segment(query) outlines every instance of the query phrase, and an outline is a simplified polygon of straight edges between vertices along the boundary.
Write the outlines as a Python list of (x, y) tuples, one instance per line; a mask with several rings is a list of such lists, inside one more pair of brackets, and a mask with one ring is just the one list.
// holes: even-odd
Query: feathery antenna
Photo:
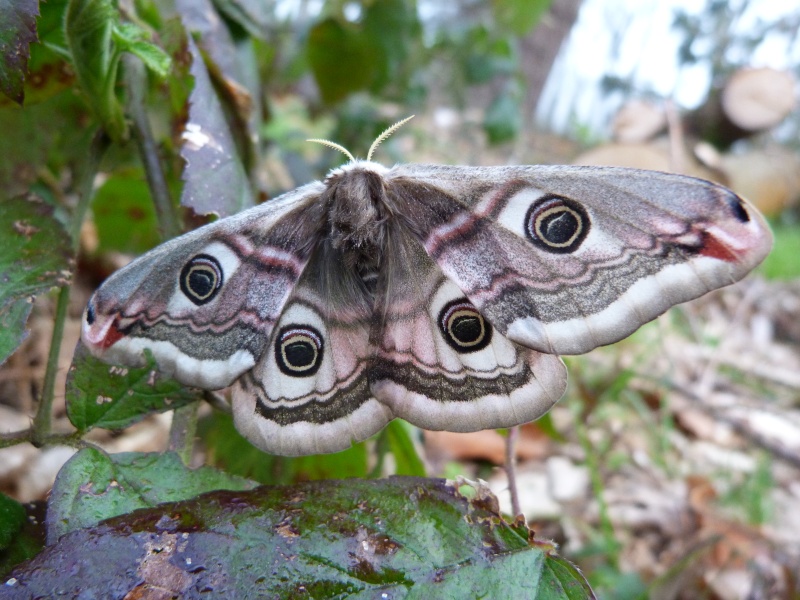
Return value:
[(350, 161), (355, 162), (356, 159), (354, 157), (346, 148), (341, 145), (325, 139), (319, 139), (315, 138), (313, 139), (308, 139), (305, 141), (311, 142), (318, 143), (334, 149), (339, 151), (346, 155), (350, 160)]
[(367, 156), (367, 161), (370, 161), (374, 152), (380, 144), (384, 141), (403, 125), (415, 116), (412, 115), (397, 122), (388, 128), (376, 138), (370, 147)]
[[(411, 115), (394, 124), (381, 133), (373, 142), (368, 152), (366, 161), (370, 161), (374, 152), (379, 145), (389, 137), (398, 129), (415, 116)], [(318, 143), (339, 151), (346, 155), (352, 162), (356, 161), (355, 157), (343, 146), (334, 142), (324, 139), (319, 139), (315, 138), (305, 140), (311, 142)]]

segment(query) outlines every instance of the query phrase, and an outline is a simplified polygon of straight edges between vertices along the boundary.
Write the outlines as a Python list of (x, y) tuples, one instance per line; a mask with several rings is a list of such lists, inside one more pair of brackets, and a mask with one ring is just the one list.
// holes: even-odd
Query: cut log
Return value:
[(629, 144), (645, 142), (664, 132), (668, 123), (663, 106), (649, 101), (639, 100), (632, 100), (625, 103), (617, 113), (612, 124), (612, 130), (613, 138), (620, 143)]
[(695, 110), (687, 114), (685, 121), (687, 132), (690, 136), (710, 142), (719, 149), (726, 150), (735, 142), (776, 126), (791, 113), (797, 102), (798, 97), (795, 78), (790, 72), (766, 68), (742, 69), (733, 74), (721, 89), (712, 90), (706, 102)]

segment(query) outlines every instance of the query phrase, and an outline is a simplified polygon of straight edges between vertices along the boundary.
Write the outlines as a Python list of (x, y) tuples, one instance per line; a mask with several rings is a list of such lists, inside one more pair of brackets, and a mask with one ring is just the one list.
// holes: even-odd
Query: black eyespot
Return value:
[(740, 198), (734, 194), (726, 195), (726, 200), (730, 208), (734, 215), (740, 222), (745, 223), (749, 222), (750, 217)]
[(465, 297), (450, 302), (444, 306), (439, 315), (439, 326), (446, 342), (459, 353), (465, 353), (477, 351), (484, 348), (491, 342), (492, 330), (490, 325), (471, 303)]
[(86, 321), (88, 325), (92, 325), (95, 322), (96, 318), (95, 310), (92, 301), (90, 300), (87, 305), (86, 314)]
[(204, 254), (199, 254), (192, 258), (182, 269), (179, 282), (182, 292), (196, 305), (206, 304), (214, 298), (223, 284), (223, 273), (220, 264), (214, 257)]
[(275, 356), (278, 367), (284, 374), (297, 377), (303, 377), (315, 374), (319, 368), (322, 361), (324, 350), (323, 336), (314, 328), (307, 325), (289, 325), (282, 328), (277, 335), (275, 343)]
[(525, 232), (529, 240), (541, 249), (554, 253), (570, 253), (575, 251), (581, 244), (590, 230), (591, 224), (589, 217), (585, 209), (579, 203), (567, 198), (552, 195), (539, 200), (530, 207), (525, 218)]

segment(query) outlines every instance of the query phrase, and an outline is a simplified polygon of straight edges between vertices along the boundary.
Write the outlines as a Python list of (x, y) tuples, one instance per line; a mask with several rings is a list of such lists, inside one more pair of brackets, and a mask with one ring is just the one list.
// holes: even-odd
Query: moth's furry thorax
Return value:
[(355, 267), (360, 271), (371, 271), (380, 264), (385, 246), (388, 221), (392, 213), (386, 182), (384, 175), (386, 168), (374, 163), (363, 161), (349, 164), (342, 168), (332, 171), (325, 180), (326, 189), (322, 197), (328, 216), (328, 231), (327, 240), (334, 249), (341, 252), (346, 266)]

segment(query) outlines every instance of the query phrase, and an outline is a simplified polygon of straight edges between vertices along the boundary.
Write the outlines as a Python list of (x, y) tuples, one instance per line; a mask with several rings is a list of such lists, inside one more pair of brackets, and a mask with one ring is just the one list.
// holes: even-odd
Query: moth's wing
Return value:
[(467, 299), (459, 287), (449, 279), (425, 252), (421, 245), (406, 232), (400, 231), (388, 236), (389, 244), (379, 281), (378, 300), (372, 335), (377, 354), (369, 367), (370, 386), (375, 398), (390, 408), (392, 413), (422, 428), (463, 432), (516, 425), (534, 420), (546, 413), (565, 391), (567, 378), (565, 366), (558, 356), (540, 353), (512, 342), (491, 326)]
[(513, 341), (545, 353), (576, 354), (620, 340), (673, 305), (737, 281), (763, 260), (771, 247), (772, 237), (761, 214), (725, 187), (694, 178), (649, 171), (615, 168), (577, 167), (443, 167), (403, 164), (387, 173), (389, 193), (397, 210), (437, 264), (497, 329)]
[(313, 183), (234, 216), (213, 223), (165, 243), (113, 274), (92, 296), (83, 317), (82, 340), (92, 353), (108, 362), (136, 366), (143, 364), (143, 351), (148, 348), (153, 354), (160, 370), (186, 384), (209, 389), (223, 388), (255, 365), (265, 348), (286, 301), (302, 273), (324, 226), (324, 213), (316, 201), (324, 189), (323, 183)]
[(244, 374), (233, 386), (233, 411), (236, 428), (252, 443), (268, 453), (291, 456), (340, 451), (376, 433), (394, 417), (391, 411), (372, 397), (367, 380), (366, 367), (374, 352), (368, 337), (373, 308), (369, 294), (353, 271), (343, 268), (341, 256), (324, 244), (313, 256), (274, 328), (268, 347), (254, 369)]

